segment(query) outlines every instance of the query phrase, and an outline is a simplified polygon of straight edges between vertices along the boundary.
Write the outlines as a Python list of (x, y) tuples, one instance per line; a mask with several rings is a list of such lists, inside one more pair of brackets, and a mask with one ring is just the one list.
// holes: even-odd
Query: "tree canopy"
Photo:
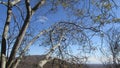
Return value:
[[(57, 56), (62, 59), (72, 58), (84, 62), (86, 61), (88, 56), (85, 55), (86, 53), (89, 54), (94, 50), (96, 50), (98, 46), (94, 46), (95, 37), (97, 37), (101, 38), (105, 37), (106, 31), (110, 29), (110, 27), (114, 27), (118, 26), (119, 27), (120, 18), (119, 13), (119, 0), (1, 0), (0, 3), (1, 10), (5, 11), (4, 12), (0, 12), (1, 13), (1, 17), (0, 18), (2, 23), (0, 23), (0, 27), (1, 48), (1, 68), (16, 68), (22, 58), (26, 53), (31, 46), (32, 45), (40, 44), (40, 47), (45, 47), (49, 50), (45, 53), (45, 59), (44, 59), (38, 63), (39, 67), (41, 67), (41, 68), (49, 61), (51, 56), (57, 57), (55, 56)], [(72, 47), (76, 47), (76, 48), (80, 55), (79, 54), (80, 58), (72, 54), (73, 49), (72, 48)], [(106, 26), (110, 25), (109, 26), (109, 27)]]

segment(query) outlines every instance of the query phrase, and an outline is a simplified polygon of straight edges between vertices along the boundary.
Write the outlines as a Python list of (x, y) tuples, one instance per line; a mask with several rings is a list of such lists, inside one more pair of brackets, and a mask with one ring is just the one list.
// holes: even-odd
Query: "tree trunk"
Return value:
[[(8, 0), (8, 2), (3, 2), (5, 3), (1, 2), (2, 3), (6, 5), (8, 9), (7, 10), (7, 15), (6, 22), (4, 28), (2, 37), (1, 52), (1, 65), (0, 63), (1, 68), (16, 68), (18, 64), (19, 63), (14, 64), (16, 61), (15, 57), (19, 47), (20, 47), (22, 41), (25, 35), (25, 34), (30, 22), (30, 20), (35, 11), (45, 3), (45, 0), (40, 0), (32, 9), (30, 5), (30, 0), (25, 0), (25, 2), (27, 13), (26, 18), (22, 27), (22, 29), (21, 29), (19, 34), (18, 35), (16, 40), (11, 51), (10, 56), (7, 60), (6, 57), (6, 44), (7, 36), (9, 28), (9, 24), (11, 20), (12, 11), (12, 7), (14, 6), (22, 0), (13, 0), (11, 3), (11, 0)], [(20, 60), (19, 58), (18, 62)]]
[(3, 32), (2, 36), (2, 40), (1, 51), (1, 68), (6, 68), (6, 47), (7, 45), (6, 44), (8, 31), (9, 29), (9, 25), (11, 20), (12, 10), (10, 4), (8, 2), (7, 12), (7, 16), (6, 21)]

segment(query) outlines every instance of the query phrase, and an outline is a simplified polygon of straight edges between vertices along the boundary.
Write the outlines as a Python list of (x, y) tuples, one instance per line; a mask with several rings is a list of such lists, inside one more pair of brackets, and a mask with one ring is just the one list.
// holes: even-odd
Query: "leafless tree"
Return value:
[(2, 56), (1, 59), (1, 68), (12, 68), (10, 67), (14, 68), (15, 65), (12, 64), (15, 63), (15, 58), (18, 48), (19, 48), (24, 36), (25, 36), (26, 31), (28, 27), (30, 20), (32, 16), (37, 9), (37, 8), (41, 7), (41, 4), (42, 6), (45, 2), (45, 0), (40, 1), (32, 8), (31, 9), (30, 2), (31, 1), (27, 0), (25, 2), (27, 12), (26, 17), (24, 21), (24, 23), (19, 33), (13, 46), (11, 51), (9, 59), (6, 59), (6, 46), (8, 45), (6, 45), (8, 33), (10, 25), (12, 14), (12, 8), (21, 1), (19, 0), (13, 0), (15, 1), (8, 0), (8, 2), (6, 2), (0, 1), (1, 3), (7, 6), (7, 16), (3, 32), (2, 38), (1, 53), (2, 51), (1, 56)]
[[(78, 44), (78, 48), (81, 47), (82, 47), (86, 46), (91, 49), (88, 49), (89, 51), (93, 49), (90, 48), (91, 47), (90, 43), (90, 39), (89, 39), (84, 31), (84, 29), (86, 30), (85, 28), (75, 24), (76, 23), (64, 22), (60, 22), (56, 24), (51, 27), (52, 29), (52, 30), (44, 35), (46, 37), (43, 37), (48, 39), (46, 41), (41, 43), (42, 44), (40, 45), (45, 44), (46, 47), (46, 44), (49, 48), (50, 46), (50, 48), (47, 54), (46, 55), (46, 59), (44, 59), (39, 63), (42, 68), (43, 66), (44, 65), (48, 62), (50, 57), (53, 56), (54, 58), (55, 54), (57, 58), (57, 55), (59, 59), (65, 60), (69, 60), (69, 63), (79, 64), (83, 64), (87, 58), (88, 57), (83, 57), (85, 56), (81, 57), (83, 58), (72, 55), (70, 51), (68, 51), (73, 49), (68, 49), (74, 47), (75, 44), (77, 46)], [(83, 51), (83, 49), (86, 49), (84, 48), (83, 47), (82, 52), (86, 53)], [(61, 32), (63, 36), (60, 36), (61, 34)], [(88, 29), (91, 30), (92, 32), (92, 29)], [(58, 38), (60, 37), (60, 39)], [(73, 34), (74, 33), (76, 34)]]
[(119, 56), (120, 50), (120, 34), (119, 30), (116, 29), (116, 28), (112, 28), (108, 30), (105, 36), (107, 37), (105, 37), (106, 41), (106, 44), (104, 44), (105, 46), (101, 48), (101, 51), (104, 57), (106, 57), (106, 59), (103, 59), (103, 63), (108, 67), (117, 68), (119, 68), (119, 64), (120, 62), (119, 58), (120, 54)]
[[(99, 0), (99, 3), (98, 1), (90, 0), (80, 1), (82, 0), (52, 0), (48, 1), (44, 0), (23, 0), (25, 1), (19, 0), (1, 0), (0, 3), (0, 4), (4, 5), (7, 9), (6, 18), (2, 34), (1, 51), (1, 68), (16, 68), (24, 54), (28, 49), (40, 36), (44, 34), (49, 38), (48, 42), (51, 46), (50, 45), (50, 49), (46, 55), (44, 60), (39, 62), (39, 66), (42, 68), (44, 65), (44, 64), (48, 62), (49, 58), (52, 54), (56, 52), (62, 55), (62, 51), (61, 50), (67, 49), (68, 44), (69, 45), (72, 45), (73, 43), (79, 45), (83, 45), (88, 46), (88, 42), (90, 44), (89, 38), (86, 34), (87, 31), (91, 31), (98, 32), (101, 30), (99, 29), (101, 25), (104, 25), (104, 23), (119, 22), (119, 19), (115, 17), (114, 16), (110, 10), (115, 9), (113, 8), (118, 7), (114, 0), (110, 1), (110, 0), (107, 1)], [(52, 12), (57, 11), (57, 10), (61, 5), (67, 13), (68, 17), (74, 22), (61, 22), (57, 24), (55, 24), (54, 28), (51, 28), (47, 30), (38, 31), (40, 32), (36, 35), (34, 34), (33, 33), (34, 37), (28, 39), (31, 39), (26, 41), (28, 42), (23, 43), (26, 38), (29, 34), (29, 32), (27, 36), (28, 28), (30, 27), (31, 21), (35, 15), (38, 16), (36, 15), (42, 11), (40, 11), (38, 10), (43, 8), (42, 7), (46, 8), (47, 6), (48, 8), (45, 14), (52, 11)], [(14, 20), (15, 25), (11, 29), (13, 23), (11, 22)], [(19, 55), (17, 59), (16, 57), (16, 56), (18, 52), (19, 51)], [(98, 11), (92, 11), (96, 9), (98, 9)], [(22, 50), (18, 51), (20, 50), (19, 49), (22, 47)], [(14, 33), (14, 30), (18, 32)], [(15, 12), (14, 9), (17, 9)], [(49, 36), (47, 35), (45, 34), (49, 34)], [(94, 5), (96, 7), (93, 7)], [(10, 39), (11, 37), (12, 39), (12, 40)], [(85, 42), (86, 40), (87, 42), (87, 43)], [(79, 8), (77, 7), (80, 6)], [(16, 12), (18, 11), (19, 13)], [(11, 36), (14, 35), (16, 36)], [(21, 46), (22, 45), (23, 45), (25, 46)], [(91, 5), (92, 7), (90, 7)], [(19, 19), (19, 23), (18, 21)], [(36, 29), (35, 27), (34, 29)], [(13, 33), (12, 31), (13, 29)], [(97, 12), (99, 13), (96, 13)], [(73, 19), (74, 18), (76, 19)], [(87, 25), (88, 24), (90, 25)]]

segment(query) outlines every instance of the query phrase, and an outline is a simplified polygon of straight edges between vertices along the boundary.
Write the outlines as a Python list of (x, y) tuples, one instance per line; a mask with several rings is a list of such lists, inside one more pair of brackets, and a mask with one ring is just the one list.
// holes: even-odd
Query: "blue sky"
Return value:
[(4, 6), (0, 4), (0, 11), (1, 9), (0, 14), (0, 23), (1, 21), (0, 26), (0, 33), (2, 30), (3, 26), (2, 25), (4, 24), (6, 15), (6, 9), (8, 9)]
[[(65, 21), (66, 21), (67, 17), (64, 11), (62, 10), (64, 9), (58, 9), (58, 11), (49, 15), (49, 14), (45, 16), (46, 15), (38, 15), (38, 19), (33, 23), (37, 23), (35, 24), (39, 23), (41, 25), (36, 25), (35, 27), (37, 27), (41, 26), (40, 29), (41, 31), (41, 27), (43, 29), (48, 29), (49, 27), (57, 22), (62, 21), (60, 20)], [(39, 54), (45, 54), (45, 53), (47, 49), (48, 48), (40, 47), (38, 46), (40, 45), (33, 45), (30, 50), (30, 54), (34, 55)], [(41, 17), (47, 18), (43, 20), (44, 19)], [(35, 51), (37, 50), (42, 50), (40, 51)], [(43, 24), (41, 24), (41, 23), (42, 23)], [(46, 50), (43, 50), (44, 49)]]

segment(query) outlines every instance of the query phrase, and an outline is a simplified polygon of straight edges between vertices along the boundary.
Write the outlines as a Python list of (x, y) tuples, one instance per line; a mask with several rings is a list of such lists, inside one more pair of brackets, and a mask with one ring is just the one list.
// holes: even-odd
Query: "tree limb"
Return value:
[(8, 60), (7, 66), (9, 67), (7, 68), (10, 68), (15, 59), (16, 54), (18, 49), (20, 46), (24, 36), (25, 36), (25, 34), (30, 22), (30, 20), (32, 16), (30, 2), (30, 0), (25, 0), (25, 1), (27, 12), (26, 18), (22, 27), (20, 31), (19, 35), (18, 35), (14, 45), (13, 46), (10, 56)]
[(0, 4), (2, 4), (6, 6), (9, 4), (6, 2), (0, 1)]
[(50, 31), (48, 30), (44, 30), (42, 31), (31, 40), (26, 46), (23, 50), (20, 55), (16, 60), (14, 65), (12, 66), (15, 66), (11, 68), (16, 68), (19, 63), (21, 60), (24, 54), (28, 49), (40, 36), (46, 32)]
[(32, 9), (33, 13), (35, 11), (40, 7), (47, 1), (45, 0), (40, 0)]
[(19, 10), (21, 17), (23, 21), (25, 20), (24, 17), (22, 10), (18, 5), (15, 5), (18, 10)]
[(15, 0), (11, 2), (12, 7), (13, 6), (20, 2), (22, 0)]
[[(9, 0), (9, 5), (13, 6), (20, 2), (22, 0), (15, 0), (11, 2)], [(3, 5), (8, 6), (8, 2), (6, 2), (0, 1), (0, 4), (5, 4)]]
[(63, 31), (62, 34), (61, 34), (59, 42), (51, 48), (49, 52), (45, 55), (45, 59), (41, 60), (38, 65), (39, 65), (40, 68), (44, 68), (43, 67), (50, 59), (50, 57), (53, 53), (55, 49), (59, 47), (61, 42), (63, 38)]

